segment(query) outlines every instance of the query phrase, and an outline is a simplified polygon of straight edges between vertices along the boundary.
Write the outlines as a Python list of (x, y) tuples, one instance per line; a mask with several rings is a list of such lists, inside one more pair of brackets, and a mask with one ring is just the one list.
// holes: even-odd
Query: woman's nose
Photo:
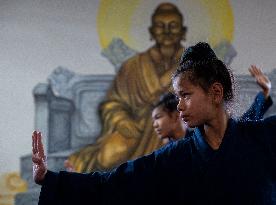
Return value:
[(184, 110), (184, 106), (185, 106), (181, 99), (180, 98), (177, 106), (177, 110), (180, 112)]

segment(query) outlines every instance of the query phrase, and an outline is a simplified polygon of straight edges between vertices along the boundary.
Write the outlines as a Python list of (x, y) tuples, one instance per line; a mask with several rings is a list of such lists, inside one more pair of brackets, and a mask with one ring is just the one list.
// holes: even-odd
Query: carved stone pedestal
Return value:
[[(40, 83), (35, 87), (33, 92), (35, 103), (35, 129), (41, 131), (44, 137), (43, 139), (46, 149), (48, 165), (49, 170), (58, 171), (64, 170), (64, 161), (69, 155), (82, 147), (95, 141), (101, 130), (100, 120), (98, 114), (98, 106), (104, 99), (106, 92), (110, 85), (114, 77), (113, 75), (78, 75), (64, 68), (57, 68), (49, 77), (47, 84)], [(28, 182), (28, 192), (16, 195), (16, 205), (28, 205), (37, 204), (40, 190), (40, 186), (36, 185), (32, 178), (32, 163), (31, 154), (21, 157), (21, 177)]]

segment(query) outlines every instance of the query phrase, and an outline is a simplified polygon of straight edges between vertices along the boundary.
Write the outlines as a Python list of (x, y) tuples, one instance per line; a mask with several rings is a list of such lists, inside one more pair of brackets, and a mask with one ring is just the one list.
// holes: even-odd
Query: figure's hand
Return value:
[(75, 168), (71, 162), (70, 162), (68, 159), (64, 161), (64, 166), (66, 169), (66, 171), (71, 172), (75, 172)]
[(137, 127), (136, 123), (130, 120), (124, 120), (120, 122), (119, 122), (117, 126), (117, 128), (118, 132), (122, 134), (123, 136), (128, 137), (135, 137), (139, 136), (140, 133)]
[(169, 69), (171, 70), (168, 70), (162, 75), (160, 79), (160, 83), (162, 87), (167, 89), (171, 84), (171, 78), (173, 71), (174, 70)]
[(265, 96), (265, 98), (268, 98), (270, 94), (271, 88), (271, 82), (267, 76), (262, 72), (262, 70), (254, 65), (251, 65), (249, 69), (250, 74), (254, 77), (257, 83), (263, 90), (263, 92)]
[(42, 137), (40, 132), (34, 131), (32, 137), (32, 147), (33, 155), (32, 153), (33, 169), (33, 178), (36, 183), (41, 185), (44, 179), (47, 172), (47, 170), (46, 155), (45, 157), (42, 141)]

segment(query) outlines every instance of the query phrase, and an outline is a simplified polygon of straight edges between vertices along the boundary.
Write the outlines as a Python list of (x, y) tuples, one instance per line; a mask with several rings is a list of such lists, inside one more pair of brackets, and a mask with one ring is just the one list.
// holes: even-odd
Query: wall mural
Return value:
[[(153, 11), (162, 1), (157, 0), (151, 1), (136, 0), (129, 2), (130, 1), (109, 0), (105, 0), (100, 3), (97, 21), (97, 28), (101, 45), (104, 49), (108, 46), (114, 37), (123, 39), (126, 44), (132, 48), (141, 51), (149, 47), (149, 36), (147, 33)], [(180, 1), (169, 1), (171, 2), (175, 2), (178, 8), (181, 12), (184, 18), (184, 24), (188, 27), (189, 33), (187, 41), (193, 43), (200, 41), (208, 41), (213, 47), (224, 41), (232, 42), (234, 29), (234, 19), (232, 9), (228, 0), (223, 0), (219, 1), (213, 0), (184, 0)]]
[[(191, 0), (184, 0), (182, 1), (172, 1), (178, 8), (181, 12), (184, 18), (184, 24), (187, 26), (188, 30), (186, 43), (193, 44), (199, 41), (208, 41), (216, 51), (217, 55), (228, 63), (237, 54), (231, 45), (234, 33), (234, 19), (232, 9), (228, 0), (219, 1), (211, 0), (212, 1), (202, 0), (193, 1)], [(106, 0), (101, 2), (97, 19), (97, 27), (101, 46), (106, 50), (114, 38), (115, 39), (119, 39), (125, 43), (129, 47), (140, 52), (148, 48), (151, 43), (149, 42), (150, 36), (147, 31), (150, 24), (150, 20), (153, 10), (161, 1), (145, 1), (137, 0), (129, 2), (127, 1), (118, 1)], [(109, 55), (109, 59), (114, 59), (114, 55)], [(115, 60), (111, 60), (112, 64)]]
[[(107, 94), (106, 99), (100, 106), (101, 119), (103, 123), (101, 135), (96, 143), (87, 146), (70, 156), (70, 161), (77, 172), (87, 172), (95, 170), (107, 170), (127, 160), (147, 154), (160, 147), (161, 143), (153, 131), (151, 119), (151, 107), (159, 98), (161, 94), (171, 89), (171, 74), (176, 69), (178, 61), (183, 51), (187, 36), (187, 30), (193, 26), (197, 27), (197, 32), (192, 33), (192, 41), (208, 41), (215, 49), (217, 54), (229, 65), (236, 53), (231, 44), (233, 37), (233, 16), (228, 1), (199, 1), (192, 6), (182, 0), (178, 5), (191, 7), (196, 10), (188, 9), (191, 14), (197, 14), (197, 19), (190, 19), (191, 25), (186, 24), (184, 12), (173, 3), (161, 3), (154, 8), (149, 1), (135, 1), (131, 2), (125, 1), (106, 1), (100, 3), (97, 25), (101, 44), (103, 48), (103, 55), (107, 57), (118, 71), (110, 90)], [(149, 42), (141, 35), (137, 36), (132, 34), (139, 33), (144, 22), (148, 22), (149, 27), (142, 32), (148, 31), (152, 45), (147, 43), (147, 50), (140, 52), (136, 51), (143, 49), (143, 42)], [(152, 12), (148, 19), (143, 20), (143, 16), (138, 13), (147, 12)]]
[(12, 173), (9, 173), (1, 175), (0, 180), (0, 191), (1, 189), (0, 196), (0, 205), (13, 205), (14, 203), (14, 198), (17, 193), (23, 192), (27, 191), (27, 183), (23, 180), (21, 178), (18, 173), (14, 172), (10, 172)]
[[(85, 172), (99, 169), (104, 170), (112, 168), (122, 162), (151, 152), (161, 146), (161, 142), (154, 133), (151, 120), (151, 107), (159, 98), (161, 94), (171, 89), (170, 77), (172, 72), (176, 69), (177, 63), (185, 47), (199, 41), (208, 41), (219, 56), (226, 64), (230, 64), (236, 52), (232, 45), (234, 26), (234, 19), (232, 9), (227, 0), (195, 0), (169, 1), (172, 3), (164, 3), (158, 0), (151, 1), (143, 0), (122, 1), (118, 0), (102, 0), (99, 5), (97, 17), (97, 27), (102, 53), (114, 66), (117, 74), (111, 87), (106, 96), (105, 100), (100, 106), (100, 116), (102, 120), (102, 131), (96, 142), (83, 148), (70, 156), (70, 162), (78, 172)], [(0, 177), (0, 185), (1, 189), (0, 204), (10, 205), (14, 204), (14, 197), (16, 193), (27, 191), (27, 184), (15, 173), (9, 173)]]

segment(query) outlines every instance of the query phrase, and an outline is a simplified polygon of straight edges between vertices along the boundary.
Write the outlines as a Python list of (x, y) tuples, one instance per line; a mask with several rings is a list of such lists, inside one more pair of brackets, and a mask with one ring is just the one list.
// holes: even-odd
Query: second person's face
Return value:
[(169, 114), (168, 112), (164, 110), (162, 106), (159, 106), (155, 108), (154, 109), (152, 112), (152, 116), (153, 126), (156, 133), (161, 140), (172, 138), (174, 137), (174, 129), (175, 125), (174, 125), (176, 120), (174, 115), (176, 115), (173, 113)]

